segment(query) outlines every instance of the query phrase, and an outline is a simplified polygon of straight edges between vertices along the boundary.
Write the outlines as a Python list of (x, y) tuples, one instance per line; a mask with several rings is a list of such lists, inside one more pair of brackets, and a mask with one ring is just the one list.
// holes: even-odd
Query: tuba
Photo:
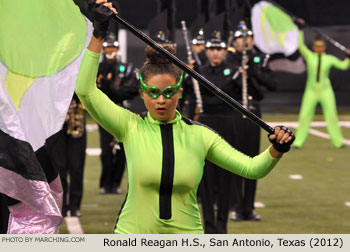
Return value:
[(77, 138), (81, 137), (84, 133), (85, 129), (85, 121), (84, 108), (82, 104), (77, 102), (75, 99), (72, 99), (71, 103), (69, 107), (66, 119), (67, 127), (67, 135), (71, 135), (73, 138)]

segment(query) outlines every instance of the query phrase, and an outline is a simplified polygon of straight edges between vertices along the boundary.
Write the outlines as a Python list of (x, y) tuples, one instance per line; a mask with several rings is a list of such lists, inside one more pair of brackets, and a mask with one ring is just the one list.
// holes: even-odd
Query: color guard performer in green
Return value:
[(338, 118), (335, 97), (329, 77), (330, 68), (334, 67), (341, 70), (346, 70), (350, 68), (349, 49), (347, 52), (347, 57), (342, 61), (331, 55), (325, 53), (326, 46), (325, 41), (320, 38), (315, 38), (313, 45), (313, 51), (307, 48), (304, 42), (304, 34), (301, 29), (304, 25), (304, 20), (300, 19), (296, 23), (300, 29), (298, 38), (299, 50), (306, 62), (307, 68), (307, 81), (304, 94), (302, 100), (298, 123), (298, 127), (296, 133), (296, 139), (293, 145), (297, 148), (301, 148), (304, 144), (308, 135), (309, 128), (316, 109), (317, 104), (320, 103), (322, 108), (327, 125), (327, 129), (334, 147), (339, 148), (343, 147), (344, 145), (341, 129), (338, 123)]
[[(146, 48), (147, 60), (140, 72), (140, 92), (148, 112), (144, 114), (138, 115), (113, 103), (105, 94), (96, 87), (96, 77), (103, 40), (105, 32), (100, 23), (105, 19), (97, 16), (94, 20), (94, 34), (84, 56), (77, 81), (76, 92), (84, 105), (92, 117), (118, 140), (124, 144), (127, 162), (128, 176), (128, 192), (124, 203), (119, 213), (115, 227), (114, 233), (118, 234), (123, 233), (203, 233), (203, 229), (196, 197), (197, 189), (203, 174), (204, 159), (206, 159), (227, 170), (248, 178), (259, 178), (265, 176), (275, 165), (284, 152), (288, 151), (295, 137), (290, 130), (282, 126), (276, 127), (274, 133), (268, 136), (272, 144), (262, 153), (252, 158), (241, 153), (232, 147), (215, 132), (207, 127), (182, 117), (176, 109), (182, 91), (181, 84), (183, 74), (180, 69), (170, 62), (151, 47)], [(107, 0), (97, 0), (93, 8), (103, 14), (110, 9), (117, 12)], [(164, 45), (165, 49), (174, 54), (176, 49), (170, 45)], [(104, 6), (109, 8), (100, 8)]]

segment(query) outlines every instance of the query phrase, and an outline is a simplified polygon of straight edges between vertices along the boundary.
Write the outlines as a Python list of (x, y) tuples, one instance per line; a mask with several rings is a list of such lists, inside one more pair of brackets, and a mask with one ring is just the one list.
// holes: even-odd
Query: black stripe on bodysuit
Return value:
[(162, 169), (161, 182), (159, 192), (159, 211), (161, 219), (170, 219), (172, 215), (171, 208), (171, 200), (173, 187), (174, 171), (174, 153), (173, 130), (173, 124), (164, 124), (160, 125), (162, 141), (163, 150)]
[(319, 81), (320, 77), (320, 73), (321, 59), (321, 54), (319, 54), (318, 56), (318, 60), (317, 75), (317, 84)]

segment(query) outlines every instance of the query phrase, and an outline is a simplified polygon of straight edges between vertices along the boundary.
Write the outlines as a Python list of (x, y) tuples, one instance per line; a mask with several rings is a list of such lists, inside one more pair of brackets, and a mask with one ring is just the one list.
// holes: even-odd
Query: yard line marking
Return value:
[(260, 202), (254, 202), (254, 207), (257, 208), (265, 208), (266, 206), (264, 203)]
[[(287, 127), (297, 128), (298, 124), (298, 122), (293, 122), (290, 121), (286, 122), (266, 122), (273, 127), (275, 126), (282, 125), (286, 126)], [(311, 122), (311, 127), (326, 127), (327, 125), (325, 121), (315, 121)], [(339, 126), (344, 127), (350, 128), (350, 121), (339, 121)]]
[(330, 135), (324, 132), (323, 132), (310, 128), (309, 131), (310, 134), (321, 137), (321, 138), (330, 139)]
[(288, 127), (295, 128), (297, 128), (298, 124), (297, 122), (292, 122), (288, 121), (290, 122), (267, 122), (271, 127), (275, 127), (281, 125)]
[(79, 218), (77, 217), (65, 217), (65, 221), (67, 225), (68, 232), (71, 234), (83, 234), (83, 231), (79, 221)]
[[(273, 127), (280, 125), (283, 125), (287, 127), (293, 128), (297, 128), (298, 124), (297, 122), (269, 122), (269, 124)], [(330, 139), (330, 135), (326, 133), (310, 128), (309, 131), (310, 134), (326, 139)], [(311, 127), (326, 127), (326, 122), (324, 121), (316, 121), (311, 123)], [(349, 128), (350, 126), (350, 121), (340, 121), (339, 124), (341, 126)], [(346, 145), (350, 145), (350, 140), (344, 138), (343, 140)]]
[[(311, 134), (321, 137), (321, 138), (330, 139), (330, 135), (326, 133), (313, 129), (310, 129), (309, 132)], [(343, 140), (346, 145), (350, 145), (350, 140), (346, 139), (343, 139)]]
[(94, 131), (98, 129), (98, 125), (96, 124), (86, 124), (86, 130), (89, 132)]
[(100, 149), (102, 148), (87, 148), (86, 150), (86, 154), (90, 156), (98, 156), (100, 155), (102, 150)]
[(293, 180), (302, 180), (303, 178), (303, 176), (299, 174), (292, 174), (288, 175), (289, 178)]

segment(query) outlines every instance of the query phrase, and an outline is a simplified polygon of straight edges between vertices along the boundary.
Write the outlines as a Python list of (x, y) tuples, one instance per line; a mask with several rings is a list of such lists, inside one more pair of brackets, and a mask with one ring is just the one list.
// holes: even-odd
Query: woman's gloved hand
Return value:
[(276, 126), (274, 129), (274, 133), (268, 135), (269, 140), (272, 144), (274, 149), (280, 153), (284, 153), (289, 151), (292, 144), (295, 139), (295, 135), (294, 134), (291, 130), (284, 126)]

